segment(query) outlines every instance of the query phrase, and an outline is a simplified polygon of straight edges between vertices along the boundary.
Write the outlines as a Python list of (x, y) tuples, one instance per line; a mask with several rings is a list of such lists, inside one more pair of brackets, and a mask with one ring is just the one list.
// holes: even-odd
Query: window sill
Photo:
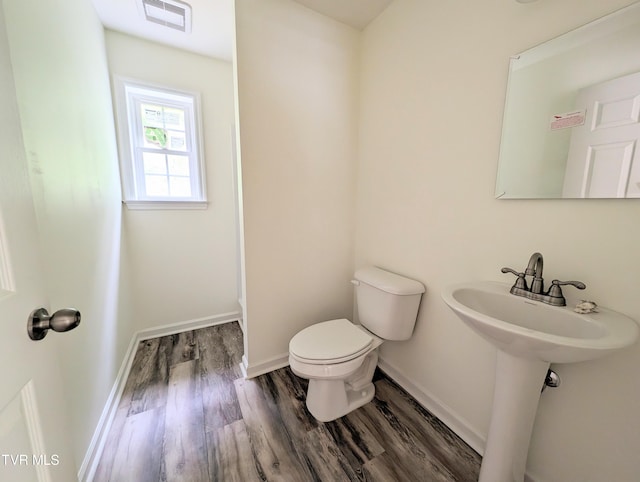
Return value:
[(207, 209), (208, 205), (207, 201), (149, 201), (125, 200), (123, 202), (129, 210), (202, 210)]

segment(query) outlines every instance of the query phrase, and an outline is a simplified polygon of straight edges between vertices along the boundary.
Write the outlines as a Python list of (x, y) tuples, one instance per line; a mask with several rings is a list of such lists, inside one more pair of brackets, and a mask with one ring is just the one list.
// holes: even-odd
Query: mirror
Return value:
[(510, 66), (496, 185), (496, 197), (502, 199), (567, 198), (640, 198), (640, 3), (636, 3), (513, 57)]

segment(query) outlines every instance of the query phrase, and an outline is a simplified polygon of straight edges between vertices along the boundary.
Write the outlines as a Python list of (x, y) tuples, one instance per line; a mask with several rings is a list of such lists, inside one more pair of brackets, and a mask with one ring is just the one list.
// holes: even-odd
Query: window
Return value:
[(124, 201), (131, 208), (206, 208), (206, 192), (204, 182), (204, 170), (200, 145), (199, 100), (197, 94), (181, 92), (116, 78), (117, 98), (117, 112)]

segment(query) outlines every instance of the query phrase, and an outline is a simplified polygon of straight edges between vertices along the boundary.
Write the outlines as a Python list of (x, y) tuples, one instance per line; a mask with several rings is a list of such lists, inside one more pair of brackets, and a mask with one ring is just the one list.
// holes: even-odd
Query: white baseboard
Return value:
[(244, 376), (247, 379), (256, 377), (284, 367), (289, 365), (288, 357), (288, 353), (285, 353), (256, 364), (250, 365), (245, 355), (242, 358), (241, 369)]
[(124, 388), (137, 348), (139, 340), (138, 340), (135, 333), (130, 342), (110, 393), (108, 397), (99, 420), (95, 431), (78, 472), (78, 480), (84, 482), (92, 481), (105, 445), (107, 436), (112, 425)]
[(231, 312), (209, 317), (174, 323), (139, 331), (133, 334), (131, 341), (128, 347), (110, 393), (108, 397), (83, 461), (78, 472), (78, 480), (84, 482), (92, 482), (106, 442), (107, 436), (112, 425), (137, 349), (139, 342), (149, 339), (221, 324), (240, 320), (241, 312)]
[(239, 365), (243, 378), (247, 379), (248, 378), (246, 368), (248, 363), (245, 355), (243, 355), (241, 361), (241, 362)]
[(139, 331), (137, 333), (139, 341), (143, 341), (149, 339), (197, 329), (240, 320), (242, 316), (240, 311), (225, 313), (218, 315), (191, 320), (174, 323)]
[(468, 444), (472, 448), (481, 455), (483, 454), (486, 442), (485, 438), (473, 429), (469, 423), (436, 397), (417, 385), (400, 373), (400, 371), (382, 359), (380, 359), (378, 365), (387, 375), (411, 395), (416, 401), (439, 419)]

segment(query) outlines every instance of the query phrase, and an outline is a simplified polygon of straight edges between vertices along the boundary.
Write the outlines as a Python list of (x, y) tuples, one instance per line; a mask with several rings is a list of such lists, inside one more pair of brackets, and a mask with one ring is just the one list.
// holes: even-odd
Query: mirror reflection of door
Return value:
[(596, 198), (609, 198), (640, 197), (640, 72), (581, 89), (576, 100), (576, 109), (587, 108), (586, 119), (583, 125), (572, 128), (571, 140), (563, 188), (563, 197)]

